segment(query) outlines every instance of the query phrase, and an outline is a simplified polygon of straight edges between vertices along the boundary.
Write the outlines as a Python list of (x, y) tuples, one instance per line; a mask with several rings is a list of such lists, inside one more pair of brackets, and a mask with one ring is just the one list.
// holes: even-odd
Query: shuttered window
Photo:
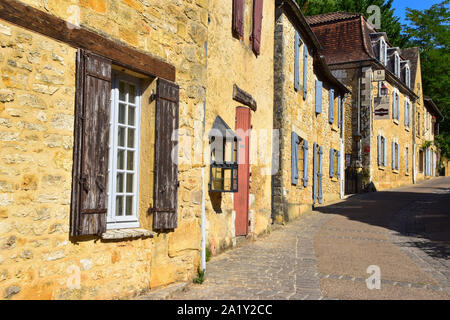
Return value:
[(154, 207), (151, 211), (154, 213), (153, 228), (157, 230), (162, 230), (173, 229), (177, 227), (177, 211), (178, 169), (177, 165), (178, 149), (177, 147), (179, 118), (179, 88), (177, 84), (163, 79), (158, 79), (156, 101), (156, 127), (155, 158)]
[(383, 166), (387, 166), (387, 141), (385, 137), (382, 137), (383, 155)]
[(334, 123), (334, 89), (332, 88), (330, 88), (329, 93), (329, 123), (332, 124)]
[(405, 160), (406, 172), (409, 173), (409, 158), (408, 160), (409, 154), (409, 149), (410, 148), (406, 147), (405, 154)]
[(297, 92), (299, 89), (299, 67), (300, 63), (299, 59), (299, 54), (300, 40), (298, 31), (295, 31), (294, 48), (295, 52), (294, 53), (294, 88)]
[(253, 20), (252, 41), (252, 48), (255, 54), (258, 55), (260, 54), (261, 40), (262, 25), (263, 13), (263, 0), (254, 0), (253, 5)]
[(341, 179), (341, 155), (340, 151), (337, 151), (336, 154), (337, 163), (336, 174), (338, 179)]
[(292, 132), (291, 135), (291, 182), (294, 186), (298, 184), (299, 174), (299, 169), (298, 165), (299, 161), (299, 139), (298, 135), (294, 132)]
[(319, 204), (322, 204), (323, 200), (322, 180), (323, 176), (323, 150), (322, 145), (319, 149), (318, 154), (319, 152), (319, 159), (318, 178), (318, 198)]
[(313, 148), (313, 188), (312, 192), (313, 202), (315, 204), (317, 200), (317, 147), (318, 149), (317, 143), (314, 143)]
[(307, 187), (308, 185), (308, 152), (309, 154), (308, 142), (305, 140), (304, 139), (303, 146), (303, 181), (304, 187)]
[(342, 124), (342, 117), (343, 113), (342, 106), (343, 108), (342, 103), (342, 99), (341, 95), (338, 95), (338, 127), (341, 128)]
[(234, 35), (239, 38), (242, 39), (244, 35), (244, 0), (233, 0), (233, 4), (232, 25), (232, 30)]
[(111, 61), (105, 58), (83, 50), (78, 50), (77, 56), (75, 124), (73, 168), (70, 235), (74, 236), (91, 235), (100, 235), (106, 231), (106, 220), (108, 196), (107, 192), (108, 180), (108, 165), (109, 161), (108, 154), (110, 111), (111, 71)]
[(306, 100), (307, 94), (307, 85), (308, 81), (307, 80), (308, 62), (308, 50), (305, 42), (303, 45), (303, 87), (303, 99)]
[(335, 173), (335, 151), (332, 147), (330, 150), (329, 159), (329, 172), (330, 178), (333, 178)]
[(322, 111), (322, 91), (323, 85), (321, 81), (317, 80), (316, 79), (315, 86), (315, 110), (316, 114), (320, 114)]

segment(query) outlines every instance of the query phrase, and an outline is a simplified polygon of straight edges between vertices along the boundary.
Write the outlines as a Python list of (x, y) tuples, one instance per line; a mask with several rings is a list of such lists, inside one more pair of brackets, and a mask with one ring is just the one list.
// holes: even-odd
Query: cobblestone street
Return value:
[[(185, 290), (174, 295), (172, 299), (339, 299), (450, 299), (450, 261), (449, 257), (450, 225), (450, 178), (441, 178), (411, 186), (388, 191), (354, 196), (334, 205), (317, 208), (314, 212), (306, 213), (299, 219), (275, 230), (268, 235), (212, 258), (207, 265), (206, 279), (202, 285), (191, 284)], [(379, 266), (381, 273), (381, 288), (370, 290), (366, 286), (367, 268), (372, 265)]]

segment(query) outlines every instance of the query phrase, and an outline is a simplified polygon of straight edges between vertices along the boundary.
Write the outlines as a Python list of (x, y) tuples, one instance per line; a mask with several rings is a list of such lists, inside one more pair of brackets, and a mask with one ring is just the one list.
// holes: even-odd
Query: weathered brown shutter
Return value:
[(233, 0), (232, 29), (233, 33), (240, 38), (243, 38), (244, 34), (244, 20), (243, 16), (244, 12), (244, 0)]
[(92, 235), (99, 235), (106, 230), (108, 172), (108, 152), (109, 136), (111, 77), (111, 61), (105, 58), (83, 50), (78, 50), (77, 58), (76, 96), (73, 176), (71, 211), (71, 236)]
[(253, 30), (252, 35), (253, 51), (258, 55), (260, 54), (261, 38), (262, 25), (263, 13), (263, 0), (254, 0), (253, 17)]
[(179, 88), (177, 84), (163, 79), (158, 79), (156, 101), (156, 131), (155, 154), (155, 168), (154, 207), (152, 210), (154, 213), (154, 223), (153, 228), (157, 230), (162, 230), (173, 229), (177, 227), (177, 201), (178, 179), (178, 169), (176, 161), (178, 156), (177, 147), (177, 132), (179, 120)]

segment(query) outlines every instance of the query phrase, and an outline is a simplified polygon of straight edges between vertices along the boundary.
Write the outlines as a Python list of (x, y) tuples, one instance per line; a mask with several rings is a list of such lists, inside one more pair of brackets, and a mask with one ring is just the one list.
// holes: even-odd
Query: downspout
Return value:
[(416, 152), (415, 133), (415, 128), (416, 130), (415, 122), (416, 116), (415, 118), (416, 110), (416, 102), (413, 103), (412, 118), (412, 126), (413, 126), (412, 130), (412, 134), (413, 154), (412, 164), (413, 168), (413, 184), (416, 184), (417, 175), (416, 168)]
[(358, 161), (360, 161), (362, 166), (362, 144), (361, 123), (361, 85), (362, 63), (360, 63), (360, 65), (358, 69), (358, 83), (357, 110), (357, 134), (359, 138), (358, 145), (357, 144), (358, 157)]
[(344, 180), (345, 173), (344, 169), (345, 167), (345, 161), (344, 140), (344, 126), (345, 120), (344, 122), (345, 117), (344, 110), (345, 110), (344, 105), (347, 95), (345, 95), (341, 98), (340, 115), (341, 116), (340, 123), (341, 128), (340, 133), (340, 169), (341, 174), (340, 177), (340, 199), (344, 199), (345, 195)]

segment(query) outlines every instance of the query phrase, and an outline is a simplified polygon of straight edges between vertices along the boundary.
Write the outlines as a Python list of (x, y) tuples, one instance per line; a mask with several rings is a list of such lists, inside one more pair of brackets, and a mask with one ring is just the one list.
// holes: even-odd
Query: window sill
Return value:
[(393, 120), (394, 124), (399, 125), (399, 121), (395, 119)]
[(330, 181), (335, 182), (339, 182), (339, 179), (335, 177), (334, 177), (330, 179), (332, 180)]
[(332, 131), (339, 132), (339, 128), (337, 126), (333, 125), (332, 124), (331, 129)]
[(385, 166), (378, 166), (378, 169), (384, 171), (385, 170)]
[(405, 172), (405, 176), (410, 176), (410, 173), (407, 172), (406, 174)]
[(118, 240), (122, 239), (137, 238), (152, 237), (157, 234), (156, 233), (152, 231), (140, 228), (132, 228), (128, 229), (120, 229), (108, 230), (104, 233), (102, 234), (101, 238), (104, 240)]
[(395, 174), (399, 174), (399, 171), (397, 170), (393, 170), (391, 171)]
[(410, 128), (409, 127), (405, 127), (405, 130), (409, 132), (410, 132)]

